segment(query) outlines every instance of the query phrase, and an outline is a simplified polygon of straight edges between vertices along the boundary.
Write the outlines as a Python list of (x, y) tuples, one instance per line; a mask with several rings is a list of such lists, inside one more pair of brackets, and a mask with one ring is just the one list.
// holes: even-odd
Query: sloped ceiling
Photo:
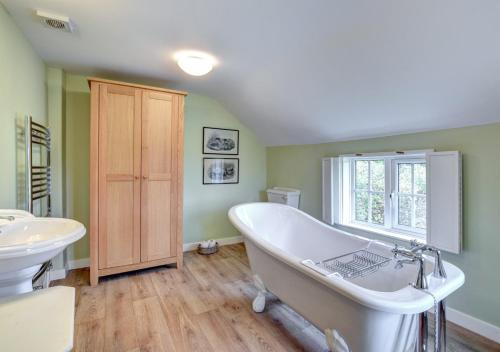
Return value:
[[(69, 0), (65, 1), (5, 0), (4, 4), (45, 62), (75, 72), (97, 74), (106, 72), (147, 78), (167, 82), (170, 86), (208, 95), (221, 101), (268, 145), (315, 143), (471, 125), (500, 121), (500, 0), (420, 0), (416, 1), (388, 0), (145, 0)], [(219, 61), (215, 70), (205, 77), (190, 77), (179, 70), (171, 56), (181, 49), (196, 49), (212, 53)], [(42, 26), (34, 16), (34, 8), (69, 16), (78, 27), (74, 34), (60, 33)]]

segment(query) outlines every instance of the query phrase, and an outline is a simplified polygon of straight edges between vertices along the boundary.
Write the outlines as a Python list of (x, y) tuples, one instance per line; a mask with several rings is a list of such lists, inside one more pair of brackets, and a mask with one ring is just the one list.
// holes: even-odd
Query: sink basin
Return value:
[(24, 210), (14, 209), (0, 209), (0, 216), (13, 216), (16, 218), (34, 217), (34, 215), (29, 212)]
[(12, 217), (15, 219), (17, 219), (29, 217), (33, 217), (35, 216), (28, 212), (23, 210), (13, 209), (0, 209), (0, 224), (0, 228), (9, 224), (10, 224), (10, 221), (6, 219), (1, 218), (2, 217)]
[(51, 259), (61, 252), (70, 244), (83, 237), (86, 231), (82, 224), (74, 220), (59, 218), (39, 218), (24, 214), (7, 214), (7, 211), (0, 211), (0, 216), (12, 215), (16, 219), (1, 224), (0, 229), (0, 297), (24, 293), (32, 291), (32, 279), (43, 263)]

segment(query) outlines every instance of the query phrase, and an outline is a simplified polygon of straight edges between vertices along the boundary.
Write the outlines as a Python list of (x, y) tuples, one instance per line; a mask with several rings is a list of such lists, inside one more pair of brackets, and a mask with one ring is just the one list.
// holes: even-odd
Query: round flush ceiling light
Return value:
[(202, 76), (212, 71), (215, 61), (210, 55), (204, 53), (196, 52), (181, 52), (176, 55), (177, 64), (183, 71), (190, 75), (197, 76)]

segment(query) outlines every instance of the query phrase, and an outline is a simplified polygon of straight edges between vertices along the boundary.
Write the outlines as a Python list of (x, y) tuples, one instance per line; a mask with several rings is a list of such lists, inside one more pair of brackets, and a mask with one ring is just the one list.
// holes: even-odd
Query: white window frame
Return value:
[[(425, 153), (434, 151), (432, 150), (420, 150), (418, 151), (412, 151), (388, 153), (375, 153), (348, 155), (341, 155), (342, 173), (341, 171), (342, 178), (340, 183), (341, 193), (340, 207), (338, 216), (340, 225), (352, 227), (379, 234), (404, 240), (417, 239), (424, 242), (426, 238), (426, 230), (408, 227), (397, 224), (397, 180), (398, 182), (396, 163), (426, 162)], [(380, 160), (384, 160), (385, 166), (384, 219), (384, 225), (370, 222), (356, 221), (354, 216), (355, 176), (355, 160)], [(371, 198), (370, 194), (380, 192), (373, 192), (368, 189), (370, 203)], [(370, 172), (369, 174), (369, 187), (370, 189)], [(368, 215), (370, 220), (370, 212)]]
[[(366, 235), (370, 237), (378, 235), (394, 239), (405, 241), (416, 239), (434, 246), (441, 250), (456, 254), (460, 253), (462, 249), (462, 153), (458, 151), (446, 151), (423, 150), (419, 151), (342, 155), (335, 157), (326, 157), (322, 159), (322, 219), (325, 223), (348, 231), (353, 230), (359, 235)], [(402, 159), (402, 155), (405, 159), (412, 156), (419, 159), (425, 156), (426, 166), (426, 235), (405, 233), (400, 230), (382, 229), (372, 226), (362, 226), (350, 222), (351, 197), (343, 195), (350, 195), (350, 173), (349, 160), (356, 157), (391, 157), (395, 160)], [(391, 175), (391, 168), (386, 171), (387, 175)], [(389, 176), (385, 182), (389, 182)]]
[[(355, 176), (356, 178), (355, 165), (356, 161), (377, 161), (383, 159), (380, 157), (365, 158), (359, 157), (361, 158), (353, 158), (349, 160), (350, 176), (350, 184), (351, 186), (349, 191), (350, 193), (350, 222), (363, 226), (369, 226), (379, 228), (381, 229), (389, 227), (387, 223), (388, 216), (390, 219), (390, 212), (387, 210), (391, 207), (387, 207), (387, 180), (385, 177), (385, 182), (384, 191), (371, 191), (371, 182), (370, 163), (368, 163), (368, 189), (364, 190), (360, 189), (356, 189), (355, 184)], [(368, 192), (368, 221), (367, 222), (356, 220), (354, 215), (355, 213), (355, 198), (356, 192), (361, 192), (359, 191), (364, 191)], [(380, 224), (374, 223), (370, 221), (371, 217), (371, 204), (372, 194), (380, 194), (384, 195), (384, 224)], [(386, 175), (387, 170), (387, 166), (384, 159), (384, 168), (385, 166), (384, 174)]]
[[(425, 157), (421, 158), (408, 157), (406, 158), (400, 158), (391, 160), (391, 177), (393, 181), (392, 184), (391, 196), (392, 204), (392, 227), (403, 232), (414, 234), (414, 233), (426, 236), (426, 229), (421, 229), (416, 227), (414, 222), (415, 220), (415, 202), (412, 201), (411, 217), (412, 225), (411, 227), (399, 224), (399, 195), (414, 197), (419, 197), (426, 198), (426, 193), (421, 195), (415, 193), (413, 189), (412, 189), (412, 193), (399, 193), (399, 179), (398, 174), (399, 168), (399, 164), (413, 164), (426, 163)], [(414, 167), (412, 167), (412, 188), (414, 187)]]

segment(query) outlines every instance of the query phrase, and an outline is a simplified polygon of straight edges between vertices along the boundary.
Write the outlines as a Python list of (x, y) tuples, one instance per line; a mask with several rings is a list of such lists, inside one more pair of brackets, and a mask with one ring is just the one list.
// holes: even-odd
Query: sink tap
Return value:
[(411, 251), (415, 253), (418, 252), (422, 253), (425, 252), (431, 252), (434, 257), (434, 263), (433, 276), (437, 278), (445, 278), (447, 277), (445, 269), (443, 264), (440, 250), (433, 246), (428, 245), (420, 243), (413, 239), (410, 243), (411, 247)]

